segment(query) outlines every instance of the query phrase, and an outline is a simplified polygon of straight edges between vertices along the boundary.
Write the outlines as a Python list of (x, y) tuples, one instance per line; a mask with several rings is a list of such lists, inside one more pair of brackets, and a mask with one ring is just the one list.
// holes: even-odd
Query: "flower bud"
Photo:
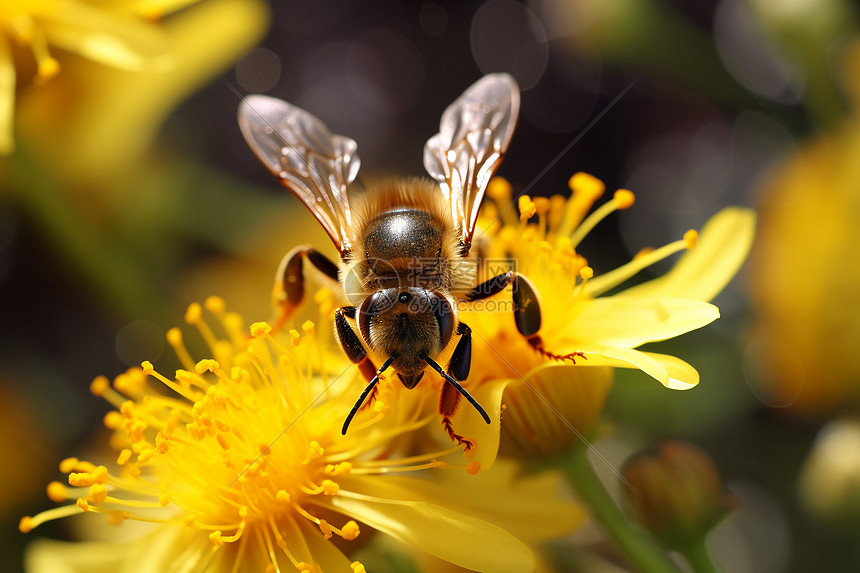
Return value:
[(668, 441), (661, 444), (657, 457), (641, 453), (627, 462), (622, 473), (631, 487), (624, 489), (630, 513), (669, 549), (682, 549), (702, 538), (730, 513), (737, 508), (737, 498), (732, 494), (725, 492), (714, 464), (706, 453), (693, 445), (679, 441)]
[(828, 520), (855, 523), (860, 522), (860, 421), (849, 419), (843, 419), (831, 422), (821, 430), (802, 471), (800, 482), (800, 493), (802, 501), (809, 511), (817, 516)]
[(506, 387), (503, 399), (502, 446), (509, 454), (525, 457), (550, 457), (577, 445), (584, 446), (594, 433), (613, 379), (612, 369), (607, 367), (574, 367), (570, 365), (553, 363), (544, 365), (533, 370), (522, 379), (511, 383)]

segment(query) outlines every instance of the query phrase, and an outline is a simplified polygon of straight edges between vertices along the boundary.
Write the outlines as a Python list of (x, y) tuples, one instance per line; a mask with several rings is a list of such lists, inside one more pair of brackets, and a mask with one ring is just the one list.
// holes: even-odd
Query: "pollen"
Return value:
[(523, 222), (527, 221), (534, 216), (537, 210), (535, 204), (528, 195), (521, 195), (518, 200), (518, 206), (520, 213), (520, 218)]
[(346, 540), (351, 541), (357, 538), (360, 533), (359, 527), (355, 521), (350, 520), (343, 526), (342, 531), (342, 537)]
[(470, 461), (466, 466), (466, 472), (472, 475), (476, 475), (480, 472), (481, 464), (476, 461)]
[(266, 322), (256, 322), (251, 325), (250, 330), (251, 335), (256, 338), (263, 338), (271, 333), (272, 327)]
[(339, 485), (335, 482), (329, 479), (323, 481), (321, 486), (324, 494), (327, 495), (334, 495), (338, 493), (339, 489)]

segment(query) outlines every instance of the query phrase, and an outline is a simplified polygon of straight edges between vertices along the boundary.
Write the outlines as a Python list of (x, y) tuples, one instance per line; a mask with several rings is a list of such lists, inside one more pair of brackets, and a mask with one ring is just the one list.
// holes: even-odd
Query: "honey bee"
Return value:
[[(329, 235), (341, 257), (337, 265), (309, 245), (296, 248), (284, 257), (277, 274), (275, 291), (276, 325), (290, 317), (304, 298), (304, 261), (341, 285), (350, 304), (334, 311), (334, 331), (343, 350), (368, 381), (342, 426), (343, 435), (364, 401), (375, 396), (380, 375), (391, 367), (405, 387), (411, 390), (420, 382), (428, 366), (444, 379), (439, 402), (442, 424), (451, 439), (468, 449), (473, 444), (453, 431), (450, 420), (463, 396), (489, 425), (491, 417), (460, 383), (469, 377), (471, 358), (471, 329), (458, 319), (457, 304), (486, 298), (512, 286), (514, 320), (520, 333), (538, 350), (544, 353), (538, 332), (541, 320), (535, 290), (524, 277), (509, 271), (476, 285), (478, 260), (471, 248), (480, 206), (490, 180), (501, 163), (515, 129), (519, 108), (519, 90), (513, 78), (506, 74), (489, 74), (472, 85), (442, 113), (439, 132), (425, 143), (424, 166), (432, 179), (395, 179), (364, 189), (356, 182), (359, 166), (356, 143), (347, 137), (332, 134), (321, 121), (308, 112), (279, 99), (258, 95), (247, 96), (239, 107), (238, 119), (243, 136), (260, 161), (308, 208)], [(456, 336), (456, 345), (445, 368), (436, 360)]]

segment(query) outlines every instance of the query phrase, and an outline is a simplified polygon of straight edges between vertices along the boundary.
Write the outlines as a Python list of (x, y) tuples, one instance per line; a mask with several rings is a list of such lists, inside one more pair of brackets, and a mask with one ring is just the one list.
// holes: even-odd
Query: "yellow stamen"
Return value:
[(34, 516), (26, 516), (21, 519), (19, 523), (19, 530), (23, 533), (28, 533), (33, 529), (46, 522), (78, 514), (83, 511), (76, 505), (65, 505), (41, 512)]
[(597, 200), (605, 192), (605, 186), (602, 181), (586, 173), (578, 172), (571, 177), (568, 184), (573, 194), (567, 202), (566, 208), (557, 232), (561, 235), (569, 235), (574, 231)]
[(226, 304), (224, 300), (220, 297), (214, 296), (209, 296), (204, 302), (204, 307), (210, 312), (217, 316), (223, 315), (226, 309)]
[(619, 210), (623, 210), (628, 208), (632, 206), (635, 201), (635, 197), (634, 193), (628, 190), (624, 189), (618, 189), (614, 194), (613, 198)]
[(359, 527), (355, 521), (349, 520), (343, 527), (341, 532), (341, 536), (346, 540), (351, 541), (358, 537), (360, 533)]
[(183, 367), (187, 370), (192, 370), (193, 368), (194, 362), (184, 344), (182, 332), (179, 328), (172, 328), (167, 332), (166, 337), (167, 341), (174, 351)]
[(643, 269), (678, 252), (688, 249), (690, 245), (687, 240), (682, 239), (668, 244), (660, 248), (644, 254), (638, 254), (629, 262), (611, 271), (590, 280), (587, 287), (585, 287), (585, 293), (589, 296), (596, 296), (620, 284), (633, 276)]
[(698, 239), (698, 231), (691, 229), (684, 234), (683, 239), (687, 246), (687, 249), (691, 249), (695, 246)]
[(626, 205), (629, 199), (628, 195), (622, 194), (620, 200), (615, 198), (603, 204), (591, 213), (575, 230), (570, 236), (572, 245), (575, 249), (585, 236), (601, 221), (610, 214), (620, 208), (620, 205)]
[(47, 487), (47, 496), (53, 501), (59, 503), (71, 499), (69, 490), (63, 483), (56, 481), (51, 481)]
[(272, 331), (272, 327), (268, 323), (264, 322), (256, 322), (251, 325), (250, 330), (251, 335), (258, 339), (263, 338), (269, 335)]
[(518, 207), (520, 214), (520, 221), (525, 224), (536, 212), (536, 208), (535, 204), (528, 195), (521, 195), (518, 200)]

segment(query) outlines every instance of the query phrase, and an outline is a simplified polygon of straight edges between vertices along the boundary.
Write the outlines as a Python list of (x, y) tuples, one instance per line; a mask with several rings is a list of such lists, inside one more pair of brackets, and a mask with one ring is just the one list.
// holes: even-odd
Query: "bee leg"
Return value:
[(457, 379), (459, 375), (463, 381), (468, 375), (471, 352), (471, 331), (467, 325), (460, 323), (457, 332), (460, 338), (453, 354), (447, 372), (443, 371), (440, 365), (426, 355), (421, 357), (445, 379), (439, 401), (439, 411), (442, 416), (442, 426), (452, 440), (463, 446), (466, 451), (470, 450), (474, 445), (471, 441), (454, 432), (450, 418), (457, 410), (461, 395), (466, 398), (482, 417), (487, 424), (491, 423), (489, 416), (476, 400), (463, 387)]
[(522, 275), (509, 271), (486, 281), (478, 285), (464, 297), (466, 301), (471, 302), (484, 299), (503, 291), (508, 285), (512, 285), (512, 294), (514, 321), (518, 331), (537, 352), (550, 359), (561, 361), (569, 360), (575, 363), (577, 358), (587, 359), (582, 352), (576, 352), (565, 354), (557, 354), (547, 351), (539, 334), (542, 321), (539, 300), (536, 291), (529, 281)]
[(280, 330), (304, 299), (304, 282), (303, 263), (305, 259), (326, 276), (335, 281), (338, 281), (338, 266), (324, 255), (309, 246), (300, 246), (287, 253), (279, 265), (273, 290), (273, 302), (276, 314), (272, 324), (275, 331)]
[(386, 370), (397, 356), (391, 356), (378, 370), (368, 356), (365, 348), (346, 318), (355, 318), (356, 308), (351, 306), (339, 308), (335, 312), (335, 332), (339, 342), (345, 353), (351, 362), (358, 365), (360, 371), (369, 382), (346, 419), (342, 429), (342, 434), (345, 434), (352, 419), (368, 398), (367, 404), (372, 403), (375, 398), (380, 374)]

